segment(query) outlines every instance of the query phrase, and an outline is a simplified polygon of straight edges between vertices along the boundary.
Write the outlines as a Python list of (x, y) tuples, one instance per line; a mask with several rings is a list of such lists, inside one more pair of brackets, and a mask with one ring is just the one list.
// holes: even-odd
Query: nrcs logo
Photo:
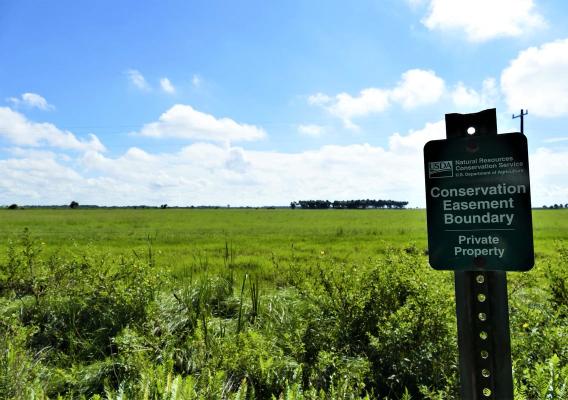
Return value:
[(434, 162), (429, 162), (429, 178), (440, 178), (453, 177), (453, 161), (438, 161)]

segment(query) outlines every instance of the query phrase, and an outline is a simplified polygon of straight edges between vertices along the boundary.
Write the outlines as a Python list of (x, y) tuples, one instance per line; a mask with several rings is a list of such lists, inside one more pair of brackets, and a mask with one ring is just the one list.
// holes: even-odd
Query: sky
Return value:
[(213, 205), (250, 206), (287, 205), (292, 201), (312, 199), (344, 200), (364, 198), (409, 201), (409, 207), (425, 206), (422, 146), (428, 141), (445, 137), (444, 114), (497, 109), (499, 133), (519, 131), (519, 120), (511, 117), (526, 109), (525, 130), (528, 139), (533, 206), (568, 202), (568, 3), (558, 0), (361, 0), (350, 2), (330, 0), (246, 1), (67, 1), (0, 0), (0, 204), (43, 205), (71, 203), (106, 205)]

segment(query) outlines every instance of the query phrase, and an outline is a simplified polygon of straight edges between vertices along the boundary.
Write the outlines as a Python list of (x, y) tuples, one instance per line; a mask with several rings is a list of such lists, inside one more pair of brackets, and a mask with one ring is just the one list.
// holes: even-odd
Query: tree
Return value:
[(293, 209), (297, 208), (296, 207), (296, 202), (292, 201), (290, 204), (290, 208)]
[(79, 203), (75, 201), (72, 201), (69, 206), (71, 209), (75, 209), (79, 207)]
[(379, 208), (395, 208), (400, 209), (405, 208), (408, 203), (407, 201), (381, 200), (362, 199), (357, 200), (336, 200), (332, 202), (328, 200), (301, 200), (297, 202), (292, 202), (290, 206), (292, 208), (299, 206), (304, 209), (327, 209), (331, 207), (335, 209), (356, 209)]
[(18, 209), (18, 205), (16, 204), (10, 204), (12, 205), (8, 206), (8, 209), (12, 210), (17, 209)]

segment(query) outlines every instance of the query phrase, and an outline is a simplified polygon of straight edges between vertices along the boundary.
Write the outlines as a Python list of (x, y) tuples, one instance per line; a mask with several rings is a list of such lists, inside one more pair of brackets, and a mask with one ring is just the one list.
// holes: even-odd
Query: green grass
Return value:
[[(213, 271), (222, 265), (226, 242), (242, 265), (270, 266), (275, 256), (280, 262), (289, 262), (293, 257), (298, 260), (308, 260), (324, 252), (327, 257), (346, 262), (358, 262), (382, 253), (389, 248), (400, 248), (412, 243), (422, 250), (427, 248), (425, 217), (425, 210), (250, 210), (246, 209), (192, 210), (183, 209), (119, 210), (1, 210), (0, 217), (3, 222), (0, 228), (0, 248), (4, 250), (8, 239), (16, 237), (26, 227), (30, 229), (31, 235), (44, 243), (48, 252), (73, 253), (80, 249), (101, 254), (109, 253), (115, 255), (133, 251), (143, 252), (151, 239), (157, 262), (164, 268), (174, 271), (182, 267), (208, 267)], [(568, 239), (568, 210), (537, 210), (533, 212), (536, 257), (555, 255), (555, 242)]]
[[(457, 389), (456, 342), (452, 273), (433, 271), (427, 264), (425, 210), (269, 210), (263, 209), (167, 210), (29, 210), (0, 210), (0, 398), (159, 398), (280, 398), (300, 399), (333, 398), (455, 398)], [(533, 212), (536, 265), (529, 273), (508, 273), (516, 399), (562, 398), (568, 389), (568, 210), (537, 210)]]
[(7, 238), (16, 236), (27, 226), (33, 236), (44, 242), (47, 250), (68, 253), (84, 248), (91, 252), (118, 254), (131, 251), (144, 251), (150, 238), (159, 264), (174, 271), (181, 267), (206, 265), (213, 269), (223, 266), (222, 257), (227, 242), (231, 245), (239, 263), (264, 266), (271, 264), (274, 256), (280, 261), (289, 262), (292, 257), (301, 260), (311, 259), (323, 251), (329, 257), (348, 262), (356, 262), (381, 253), (388, 247), (405, 245), (411, 241), (421, 248), (426, 248), (424, 211), (371, 210), (361, 211), (324, 210), (320, 211), (291, 210), (116, 210), (15, 210), (1, 212), (0, 243), (5, 246)]

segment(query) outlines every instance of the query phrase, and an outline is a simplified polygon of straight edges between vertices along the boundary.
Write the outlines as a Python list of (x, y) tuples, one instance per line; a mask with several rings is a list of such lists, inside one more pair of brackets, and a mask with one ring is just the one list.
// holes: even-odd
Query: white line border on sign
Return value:
[(498, 229), (492, 228), (488, 228), (486, 229), (460, 229), (452, 230), (448, 229), (444, 231), (449, 232), (466, 232), (485, 231), (513, 231), (517, 230), (512, 228), (506, 229), (508, 228)]

